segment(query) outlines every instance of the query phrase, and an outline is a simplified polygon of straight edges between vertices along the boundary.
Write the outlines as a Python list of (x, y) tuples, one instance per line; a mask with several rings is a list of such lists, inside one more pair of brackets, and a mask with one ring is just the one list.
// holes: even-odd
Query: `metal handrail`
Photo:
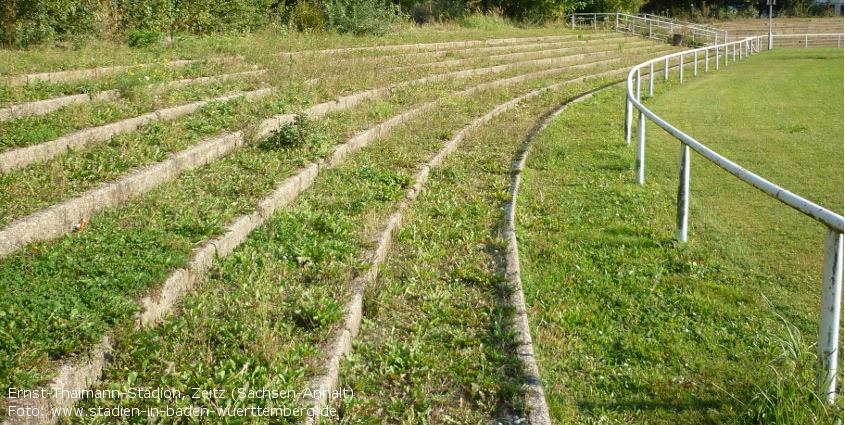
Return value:
[(639, 111), (637, 143), (637, 184), (644, 184), (645, 150), (645, 121), (646, 117), (678, 139), (682, 144), (679, 173), (676, 238), (683, 243), (687, 241), (689, 210), (689, 199), (690, 147), (710, 161), (743, 181), (796, 210), (826, 225), (828, 229), (824, 261), (821, 316), (818, 347), (819, 361), (818, 385), (821, 392), (829, 403), (833, 403), (835, 394), (842, 293), (843, 247), (843, 231), (845, 227), (845, 218), (789, 191), (747, 170), (715, 152), (660, 118), (640, 103), (642, 70), (647, 67), (649, 71), (649, 94), (653, 96), (654, 65), (663, 63), (664, 78), (668, 79), (670, 59), (678, 59), (679, 79), (683, 83), (684, 56), (693, 56), (693, 75), (697, 74), (700, 53), (704, 53), (705, 71), (709, 70), (709, 52), (714, 51), (717, 70), (720, 62), (719, 53), (724, 49), (725, 66), (729, 63), (729, 49), (733, 50), (733, 62), (739, 49), (739, 59), (760, 51), (762, 42), (760, 37), (751, 37), (741, 40), (667, 55), (636, 65), (629, 73), (627, 81), (626, 106), (626, 144), (630, 144), (633, 106)]
[[(647, 14), (638, 14), (636, 15), (616, 12), (614, 13), (574, 13), (567, 15), (571, 23), (572, 29), (576, 28), (576, 18), (582, 22), (592, 22), (593, 29), (598, 29), (599, 17), (603, 18), (605, 24), (611, 21), (607, 18), (613, 18), (615, 32), (628, 32), (651, 39), (662, 38), (678, 32), (691, 32), (692, 42), (703, 40), (712, 39), (712, 44), (718, 44), (720, 39), (724, 42), (727, 38), (727, 31), (720, 29), (684, 21)], [(660, 33), (661, 28), (669, 32)], [(637, 30), (642, 30), (644, 34), (639, 34)]]

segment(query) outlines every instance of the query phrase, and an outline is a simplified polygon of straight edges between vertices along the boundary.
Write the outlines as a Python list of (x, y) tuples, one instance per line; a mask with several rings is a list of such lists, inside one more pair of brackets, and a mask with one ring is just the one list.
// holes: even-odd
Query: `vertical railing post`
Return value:
[(735, 62), (736, 62), (736, 47), (737, 45), (735, 41), (732, 45), (732, 61)]
[(575, 27), (575, 14), (572, 14), (571, 17), (571, 27), (574, 31)]
[(616, 19), (615, 28), (615, 32), (618, 32), (619, 24), (619, 14), (617, 11), (615, 21)]
[(835, 398), (837, 362), (839, 354), (839, 335), (841, 311), (843, 254), (842, 249), (842, 234), (833, 229), (829, 229), (825, 249), (823, 277), (821, 318), (818, 343), (819, 365), (818, 383), (821, 397), (833, 405)]
[(684, 61), (684, 57), (682, 53), (680, 56), (679, 54), (679, 83), (682, 83), (683, 81)]
[(729, 61), (728, 46), (726, 44), (724, 47), (725, 51), (724, 56), (725, 61), (724, 64), (727, 68)]
[(705, 60), (704, 58), (705, 66), (705, 73), (709, 71), (709, 49), (705, 49)]
[(654, 75), (654, 66), (653, 61), (651, 64), (650, 62), (649, 75), (649, 96), (652, 97), (653, 95), (653, 89), (654, 83), (653, 85)]
[(809, 35), (805, 34), (805, 48), (809, 47), (808, 46), (808, 36)]
[(625, 120), (626, 118), (625, 127), (625, 142), (626, 146), (629, 146), (631, 141), (632, 125), (632, 104), (630, 100), (626, 94), (626, 113)]
[(718, 70), (719, 68), (719, 60), (720, 62), (719, 53), (719, 47), (715, 47), (714, 51), (715, 53), (715, 62), (714, 60), (715, 65), (715, 69)]
[[(641, 185), (644, 184), (645, 137), (645, 116), (642, 111), (639, 111), (637, 146), (637, 183)], [(638, 103), (640, 100), (640, 70), (638, 67), (637, 72), (637, 81), (636, 96)]]
[(686, 243), (688, 234), (689, 197), (690, 152), (689, 147), (682, 142), (679, 163), (679, 177), (677, 199), (677, 217), (676, 238), (679, 242)]
[(664, 63), (664, 80), (668, 80), (669, 76), (669, 61), (668, 57), (666, 57)]
[(693, 75), (696, 76), (697, 76), (698, 63), (698, 50), (694, 51), (693, 60)]

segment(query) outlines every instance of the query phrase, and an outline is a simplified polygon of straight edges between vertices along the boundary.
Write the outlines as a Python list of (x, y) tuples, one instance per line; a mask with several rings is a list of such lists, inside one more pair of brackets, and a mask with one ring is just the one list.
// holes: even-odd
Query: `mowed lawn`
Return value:
[[(614, 88), (568, 110), (540, 135), (529, 159), (518, 203), (518, 228), (524, 284), (537, 357), (553, 417), (560, 423), (832, 423), (842, 411), (841, 390), (835, 409), (826, 409), (813, 397), (823, 252), (826, 227), (755, 190), (693, 153), (692, 162), (690, 242), (682, 246), (673, 241), (679, 143), (654, 125), (647, 124), (646, 184), (637, 187), (634, 174), (635, 146), (624, 147), (624, 89)], [(841, 50), (768, 51), (736, 63), (693, 79), (689, 68), (680, 86), (676, 74), (665, 84), (661, 78), (647, 104), (657, 114), (721, 154), (769, 180), (842, 215), (843, 206), (843, 55)]]

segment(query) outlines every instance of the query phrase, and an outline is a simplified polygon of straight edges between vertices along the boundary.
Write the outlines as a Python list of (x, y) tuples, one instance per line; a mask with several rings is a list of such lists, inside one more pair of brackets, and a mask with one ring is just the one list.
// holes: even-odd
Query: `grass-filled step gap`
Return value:
[(502, 305), (503, 273), (498, 233), (501, 228), (501, 202), (507, 198), (511, 156), (537, 115), (571, 91), (584, 91), (589, 85), (578, 83), (545, 94), (500, 118), (496, 118), (464, 142), (446, 163), (432, 173), (429, 190), (424, 192), (406, 213), (405, 226), (395, 238), (395, 247), (375, 285), (364, 297), (364, 323), (349, 359), (342, 365), (341, 384), (352, 388), (357, 397), (335, 406), (343, 413), (338, 423), (377, 423), (409, 421), (442, 421), (449, 418), (460, 423), (485, 423), (492, 418), (502, 419), (521, 410), (519, 372), (512, 349), (512, 335), (509, 329), (510, 312)]
[(64, 82), (35, 81), (22, 85), (0, 85), (0, 107), (5, 107), (15, 103), (38, 101), (59, 96), (64, 96), (76, 94), (91, 94), (103, 91), (116, 89), (121, 90), (133, 87), (220, 74), (227, 72), (235, 72), (247, 70), (250, 66), (240, 62), (198, 61), (179, 65), (165, 59), (143, 64), (137, 63), (118, 73), (80, 80)]
[(545, 35), (547, 36), (530, 37), (488, 38), (480, 40), (447, 41), (443, 42), (424, 42), (420, 40), (410, 40), (410, 42), (401, 42), (397, 44), (389, 43), (382, 43), (380, 39), (378, 45), (369, 45), (349, 47), (314, 48), (278, 53), (273, 56), (286, 60), (302, 57), (309, 58), (321, 57), (330, 58), (350, 54), (355, 56), (362, 55), (379, 54), (383, 52), (399, 52), (432, 51), (446, 49), (480, 47), (496, 45), (510, 45), (522, 43), (568, 39), (573, 35)]
[[(819, 289), (802, 287), (802, 277), (788, 278), (766, 267), (762, 250), (731, 251), (733, 255), (723, 255), (728, 238), (734, 241), (734, 220), (708, 228), (705, 236), (695, 237), (688, 245), (678, 245), (673, 239), (678, 149), (677, 142), (659, 147), (655, 129), (650, 138), (650, 175), (644, 187), (634, 185), (635, 151), (622, 144), (624, 89), (615, 87), (567, 110), (537, 138), (527, 163), (518, 200), (517, 218), (522, 278), (537, 357), (550, 410), (559, 423), (625, 422), (657, 424), (692, 423), (835, 423), (843, 408), (823, 409), (823, 403), (811, 394), (815, 386), (815, 355), (810, 343), (818, 329), (809, 321), (791, 319), (803, 316), (805, 292)], [(705, 180), (718, 193), (732, 176), (725, 174)], [(817, 315), (817, 305), (808, 307), (807, 317)], [(759, 216), (766, 219), (772, 216), (768, 209)], [(692, 99), (682, 94), (684, 105)], [(752, 199), (754, 189), (746, 188)]]
[(214, 81), (206, 83), (173, 88), (161, 88), (151, 91), (149, 87), (137, 87), (123, 91), (120, 98), (106, 101), (94, 101), (83, 104), (70, 105), (48, 116), (38, 117), (25, 117), (0, 124), (0, 152), (7, 150), (34, 145), (48, 141), (75, 131), (119, 121), (126, 118), (138, 116), (149, 112), (168, 108), (187, 103), (221, 96), (228, 93), (251, 91), (266, 86), (263, 76), (251, 75), (237, 80)]
[[(442, 145), (445, 129), (463, 126), (478, 111), (488, 107), (484, 103), (499, 103), (510, 96), (505, 90), (481, 94), (484, 99), (470, 101), (436, 110), (402, 126), (385, 139), (351, 157), (349, 163), (321, 172), (312, 188), (287, 210), (275, 214), (264, 227), (255, 231), (244, 245), (213, 269), (204, 283), (179, 306), (177, 315), (153, 331), (117, 336), (116, 364), (107, 370), (105, 387), (119, 387), (129, 379), (142, 385), (152, 384), (187, 389), (199, 384), (240, 389), (247, 381), (250, 388), (304, 390), (307, 378), (319, 370), (320, 350), (334, 324), (342, 315), (343, 300), (353, 276), (362, 268), (357, 255), (369, 245), (368, 238), (404, 196), (413, 170)], [(220, 406), (239, 405), (266, 407), (267, 400), (219, 400)], [(212, 400), (182, 400), (177, 404), (213, 407)], [(207, 326), (237, 327), (238, 332), (204, 332)], [(259, 331), (254, 344), (235, 343), (253, 330)], [(197, 337), (195, 345), (185, 341), (183, 331)], [(300, 400), (284, 400), (289, 405), (300, 405)], [(100, 399), (82, 406), (105, 404)], [(133, 347), (145, 347), (143, 353)]]

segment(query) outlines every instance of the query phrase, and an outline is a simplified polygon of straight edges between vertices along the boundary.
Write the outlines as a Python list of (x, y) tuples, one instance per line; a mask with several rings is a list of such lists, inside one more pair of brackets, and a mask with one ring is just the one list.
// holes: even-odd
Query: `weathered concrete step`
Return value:
[(108, 101), (115, 100), (121, 97), (120, 91), (115, 89), (91, 94), (79, 94), (44, 100), (16, 105), (4, 109), (0, 109), (0, 123), (10, 120), (30, 116), (34, 116), (45, 115), (56, 111), (68, 105), (73, 104), (83, 103), (96, 100)]

